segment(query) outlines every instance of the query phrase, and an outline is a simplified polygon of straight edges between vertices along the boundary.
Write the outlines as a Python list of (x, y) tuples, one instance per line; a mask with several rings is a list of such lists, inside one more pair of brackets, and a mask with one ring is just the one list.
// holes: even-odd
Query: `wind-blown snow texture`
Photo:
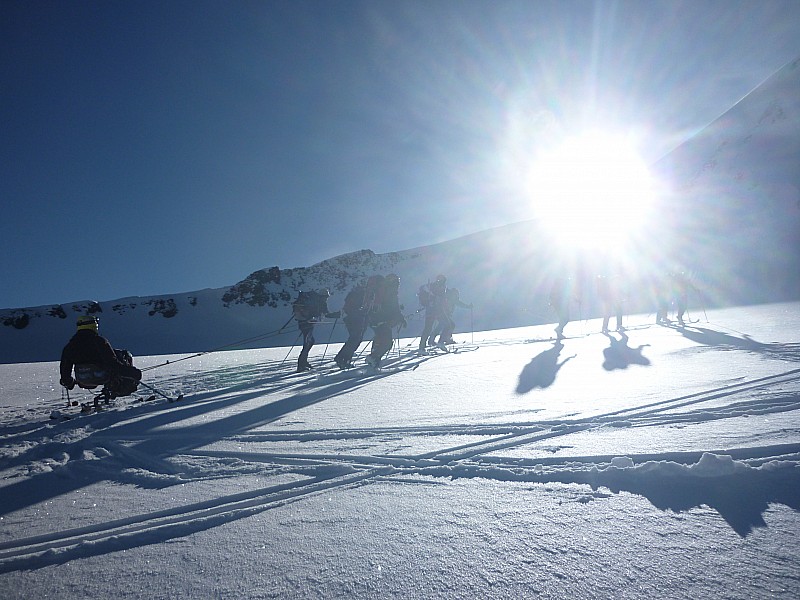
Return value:
[[(231, 287), (152, 297), (139, 297), (97, 302), (83, 300), (38, 307), (0, 309), (0, 362), (27, 362), (57, 359), (64, 342), (73, 332), (75, 317), (88, 311), (100, 314), (103, 334), (136, 355), (193, 352), (215, 349), (245, 339), (236, 348), (292, 345), (296, 335), (259, 335), (278, 330), (291, 316), (290, 304), (300, 290), (328, 287), (332, 293), (330, 305), (336, 309), (356, 282), (375, 273), (395, 272), (401, 276), (401, 300), (409, 313), (418, 307), (415, 294), (419, 286), (442, 272), (449, 277), (449, 285), (460, 289), (463, 299), (476, 305), (473, 327), (479, 330), (545, 323), (552, 319), (546, 304), (553, 276), (567, 271), (546, 233), (533, 222), (523, 222), (422, 248), (378, 255), (366, 249), (330, 259), (313, 266), (291, 269), (269, 268), (257, 271)], [(655, 165), (655, 170), (671, 187), (657, 213), (657, 226), (640, 252), (638, 267), (627, 269), (626, 277), (630, 283), (629, 312), (655, 310), (647, 281), (674, 267), (693, 272), (706, 296), (705, 306), (748, 304), (800, 299), (800, 94), (800, 59), (786, 66), (703, 131)], [(587, 260), (582, 269), (590, 277), (608, 267), (603, 259)], [(587, 288), (581, 316), (598, 316), (595, 300)], [(343, 341), (341, 329), (332, 340)], [(470, 330), (464, 319), (460, 331)]]
[(177, 361), (181, 356), (138, 357), (147, 383), (185, 399), (179, 402), (121, 400), (104, 412), (65, 420), (48, 418), (77, 411), (61, 408), (57, 363), (0, 365), (0, 598), (498, 598), (502, 597), (627, 598), (796, 598), (800, 593), (796, 542), (800, 522), (800, 303), (711, 310), (685, 329), (657, 326), (646, 315), (626, 317), (627, 333), (599, 334), (599, 321), (570, 322), (562, 344), (549, 340), (553, 325), (460, 335), (452, 353), (417, 357), (412, 339), (401, 339), (391, 352), (385, 372), (340, 372), (330, 366), (337, 345), (316, 345), (311, 360), (320, 368), (316, 374), (293, 374), (297, 348), (287, 357), (287, 348), (220, 352)]

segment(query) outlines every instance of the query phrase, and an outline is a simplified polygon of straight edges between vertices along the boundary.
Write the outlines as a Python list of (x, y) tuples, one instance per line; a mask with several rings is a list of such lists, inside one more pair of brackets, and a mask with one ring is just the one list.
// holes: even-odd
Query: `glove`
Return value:
[(75, 379), (70, 376), (67, 377), (60, 380), (60, 385), (61, 385), (69, 390), (72, 390), (75, 386)]
[(335, 312), (327, 313), (325, 317), (337, 319), (341, 317), (341, 311), (337, 311)]

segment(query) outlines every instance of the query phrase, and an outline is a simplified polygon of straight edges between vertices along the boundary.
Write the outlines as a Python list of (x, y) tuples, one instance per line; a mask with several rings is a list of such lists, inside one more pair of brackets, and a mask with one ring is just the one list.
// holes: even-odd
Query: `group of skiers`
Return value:
[(362, 341), (368, 327), (373, 328), (374, 334), (371, 352), (366, 360), (368, 364), (377, 366), (382, 358), (391, 348), (393, 341), (392, 329), (396, 326), (405, 326), (406, 322), (402, 314), (398, 298), (400, 279), (396, 274), (375, 275), (364, 281), (357, 284), (347, 295), (342, 311), (329, 312), (327, 301), (330, 295), (329, 290), (323, 289), (301, 292), (293, 304), (293, 315), (303, 336), (303, 345), (297, 362), (297, 371), (301, 372), (313, 369), (308, 360), (308, 355), (315, 342), (313, 334), (314, 325), (324, 316), (339, 319), (344, 311), (343, 320), (348, 332), (348, 339), (334, 359), (337, 365), (343, 369), (350, 367), (352, 358)]
[(453, 334), (455, 327), (453, 316), (456, 307), (472, 309), (472, 304), (466, 304), (460, 300), (460, 294), (457, 288), (448, 288), (446, 284), (446, 277), (440, 274), (433, 282), (420, 287), (417, 294), (421, 305), (425, 312), (424, 328), (420, 336), (419, 349), (420, 353), (424, 353), (427, 346), (437, 345), (436, 338), (438, 334), (438, 344), (443, 345), (454, 343)]
[[(342, 317), (348, 332), (348, 338), (333, 360), (342, 369), (353, 368), (353, 357), (364, 338), (368, 327), (374, 331), (371, 347), (365, 363), (377, 368), (393, 344), (393, 328), (407, 325), (398, 296), (400, 277), (392, 273), (387, 275), (374, 275), (358, 283), (346, 296), (342, 311), (329, 311), (327, 304), (330, 294), (328, 289), (301, 291), (292, 306), (294, 319), (302, 336), (302, 345), (297, 364), (297, 371), (301, 372), (313, 369), (307, 358), (315, 343), (314, 326), (324, 317), (338, 319)], [(102, 390), (95, 399), (94, 408), (103, 400), (107, 402), (114, 398), (131, 394), (137, 389), (143, 373), (133, 365), (131, 354), (127, 350), (114, 349), (108, 340), (99, 334), (99, 318), (94, 315), (84, 315), (77, 319), (77, 330), (62, 351), (60, 366), (60, 383), (68, 392), (76, 387), (92, 390), (102, 385)], [(455, 326), (452, 316), (456, 306), (473, 308), (460, 300), (458, 290), (446, 287), (446, 277), (440, 274), (434, 282), (420, 287), (419, 296), (421, 307), (417, 312), (425, 311), (425, 319), (419, 347), (420, 353), (425, 353), (427, 344), (435, 345), (437, 334), (440, 345), (453, 343), (452, 337)]]
[[(671, 323), (668, 316), (670, 306), (674, 304), (677, 324), (683, 326), (688, 303), (689, 290), (695, 289), (686, 273), (682, 271), (672, 271), (651, 282), (656, 303), (656, 323), (664, 325)], [(623, 331), (623, 313), (627, 294), (624, 280), (620, 274), (606, 275), (596, 276), (596, 292), (603, 316), (602, 333), (608, 333), (611, 316), (615, 317), (617, 331)], [(559, 321), (555, 329), (558, 340), (564, 337), (564, 328), (570, 320), (570, 304), (574, 302), (581, 305), (582, 288), (569, 277), (557, 277), (551, 289), (549, 302)]]
[[(393, 344), (393, 329), (405, 327), (407, 323), (398, 298), (400, 277), (393, 273), (384, 276), (377, 274), (359, 282), (347, 295), (341, 311), (329, 311), (327, 304), (330, 294), (328, 289), (301, 292), (293, 304), (293, 317), (302, 336), (302, 347), (297, 364), (298, 373), (313, 369), (307, 358), (315, 342), (314, 327), (323, 317), (343, 319), (349, 337), (333, 359), (340, 370), (353, 367), (353, 358), (364, 338), (368, 327), (373, 330), (371, 349), (365, 360), (368, 365), (378, 368)], [(100, 399), (108, 400), (133, 393), (141, 382), (142, 372), (132, 364), (132, 356), (125, 350), (114, 349), (106, 339), (99, 335), (99, 319), (93, 315), (84, 315), (77, 320), (77, 332), (63, 349), (60, 365), (60, 384), (70, 391), (76, 386), (86, 389), (104, 386), (95, 403)], [(447, 277), (439, 274), (433, 281), (419, 287), (417, 294), (421, 306), (414, 314), (424, 312), (424, 325), (419, 337), (419, 354), (426, 354), (428, 346), (452, 344), (455, 327), (453, 316), (456, 307), (472, 309), (472, 305), (462, 302), (457, 288), (447, 288)], [(657, 302), (656, 323), (669, 325), (668, 312), (671, 302), (675, 305), (678, 325), (683, 326), (689, 292), (693, 287), (684, 272), (671, 272), (654, 286)], [(621, 276), (601, 276), (596, 277), (597, 295), (602, 307), (603, 317), (602, 331), (607, 334), (611, 317), (616, 317), (616, 331), (623, 331), (623, 306), (626, 296)], [(580, 304), (581, 291), (568, 276), (555, 279), (550, 295), (550, 304), (558, 318), (556, 332), (558, 340), (564, 337), (564, 328), (570, 320), (570, 303), (576, 301)]]
[[(348, 339), (333, 359), (340, 369), (351, 368), (354, 355), (364, 338), (368, 327), (374, 330), (370, 353), (365, 359), (367, 364), (377, 368), (394, 343), (392, 329), (405, 327), (407, 323), (398, 298), (400, 279), (395, 273), (384, 275), (374, 275), (359, 283), (347, 294), (341, 311), (332, 312), (328, 310), (327, 301), (330, 295), (327, 289), (301, 292), (293, 305), (293, 315), (303, 336), (303, 346), (298, 360), (297, 372), (313, 369), (306, 358), (315, 341), (313, 335), (314, 324), (324, 316), (331, 318), (342, 318), (348, 332)], [(460, 300), (458, 289), (447, 287), (445, 275), (440, 275), (431, 283), (421, 286), (418, 292), (421, 307), (417, 312), (424, 312), (424, 327), (420, 336), (419, 353), (425, 353), (428, 345), (440, 344), (452, 344), (455, 325), (452, 316), (456, 307), (473, 308)]]

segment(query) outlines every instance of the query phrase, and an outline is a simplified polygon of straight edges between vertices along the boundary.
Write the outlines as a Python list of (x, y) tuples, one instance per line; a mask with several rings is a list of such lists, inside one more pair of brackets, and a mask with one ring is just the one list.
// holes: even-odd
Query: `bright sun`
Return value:
[(626, 137), (594, 131), (564, 140), (562, 144), (539, 159), (534, 167), (531, 180), (531, 192), (535, 213), (546, 229), (557, 239), (574, 248), (588, 250), (620, 250), (639, 233), (654, 202), (655, 194), (654, 184), (646, 165)]

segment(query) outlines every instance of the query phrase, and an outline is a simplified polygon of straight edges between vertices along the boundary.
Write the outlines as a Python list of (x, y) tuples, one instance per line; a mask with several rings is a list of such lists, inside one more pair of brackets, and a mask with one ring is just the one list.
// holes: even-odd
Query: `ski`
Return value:
[(135, 399), (134, 402), (149, 402), (155, 400), (156, 398), (155, 394), (154, 394), (147, 397), (146, 398), (142, 397)]
[(76, 417), (91, 415), (106, 411), (115, 405), (115, 402), (108, 401), (103, 403), (85, 402), (79, 404), (76, 402), (71, 403), (71, 406), (81, 406), (77, 411), (69, 413), (63, 412), (57, 409), (51, 411), (50, 415), (50, 419), (57, 420), (69, 420)]
[[(99, 402), (92, 401), (82, 402), (74, 401), (70, 402), (70, 406), (65, 408), (70, 408), (74, 407), (78, 410), (67, 412), (61, 409), (57, 409), (51, 410), (49, 417), (52, 420), (58, 420), (65, 421), (80, 417), (84, 417), (113, 410), (117, 412), (116, 408), (118, 404), (117, 399), (110, 399)], [(131, 402), (120, 404), (120, 406), (130, 405), (138, 403), (153, 403), (157, 398), (157, 394), (152, 394), (146, 397), (144, 396), (134, 398)], [(172, 397), (162, 394), (163, 398), (169, 403), (175, 403), (183, 400), (184, 396), (181, 392), (178, 396)]]
[(172, 397), (167, 395), (163, 392), (154, 387), (143, 382), (139, 381), (139, 385), (140, 385), (149, 391), (154, 395), (160, 396), (165, 399), (170, 403), (181, 401), (183, 398), (183, 394), (181, 393), (176, 397)]

